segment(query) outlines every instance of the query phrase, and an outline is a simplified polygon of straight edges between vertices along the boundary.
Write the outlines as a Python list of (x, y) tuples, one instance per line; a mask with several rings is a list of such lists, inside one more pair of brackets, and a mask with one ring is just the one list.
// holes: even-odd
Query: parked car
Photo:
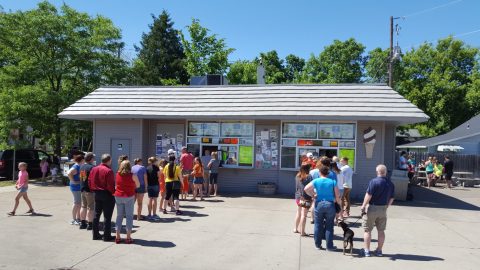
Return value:
[[(52, 156), (41, 150), (29, 149), (20, 149), (15, 151), (15, 171), (18, 171), (18, 162), (24, 162), (28, 164), (27, 170), (31, 178), (37, 178), (42, 176), (40, 165), (41, 160), (46, 157), (49, 164), (59, 164), (59, 159)], [(13, 159), (13, 150), (0, 150), (0, 178), (12, 179)]]

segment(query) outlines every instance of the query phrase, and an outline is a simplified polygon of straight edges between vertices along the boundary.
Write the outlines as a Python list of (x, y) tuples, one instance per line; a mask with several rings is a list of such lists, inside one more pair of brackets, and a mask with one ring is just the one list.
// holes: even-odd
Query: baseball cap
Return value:
[(309, 158), (313, 158), (313, 154), (310, 152), (309, 152), (305, 155)]
[(174, 155), (175, 154), (175, 150), (171, 149), (170, 148), (167, 152), (168, 155)]

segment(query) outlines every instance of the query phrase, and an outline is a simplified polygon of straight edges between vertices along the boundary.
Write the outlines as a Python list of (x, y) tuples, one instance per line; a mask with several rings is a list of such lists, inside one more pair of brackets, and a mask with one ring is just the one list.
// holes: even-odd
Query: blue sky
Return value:
[[(173, 1), (159, 0), (67, 0), (61, 1), (51, 0), (57, 7), (64, 2), (78, 10), (94, 15), (98, 14), (108, 17), (122, 30), (123, 38), (127, 46), (126, 57), (134, 57), (133, 44), (139, 44), (142, 32), (148, 31), (148, 26), (152, 21), (150, 14), (159, 14), (164, 9), (170, 13), (177, 29), (184, 29), (190, 23), (192, 18), (198, 18), (202, 25), (226, 40), (228, 45), (237, 50), (230, 56), (231, 61), (242, 59), (253, 59), (261, 52), (276, 49), (282, 58), (291, 53), (307, 58), (313, 53), (317, 54), (335, 39), (343, 40), (353, 37), (365, 45), (369, 51), (376, 47), (389, 47), (389, 15), (407, 17), (397, 21), (402, 27), (398, 41), (403, 51), (416, 47), (425, 41), (433, 42), (449, 35), (467, 34), (458, 37), (471, 46), (480, 47), (480, 1), (476, 0), (336, 0), (329, 1), (321, 0), (298, 0), (294, 1), (278, 0), (234, 0), (177, 0)], [(25, 10), (34, 8), (39, 1), (29, 0), (0, 0), (0, 5), (6, 10)]]

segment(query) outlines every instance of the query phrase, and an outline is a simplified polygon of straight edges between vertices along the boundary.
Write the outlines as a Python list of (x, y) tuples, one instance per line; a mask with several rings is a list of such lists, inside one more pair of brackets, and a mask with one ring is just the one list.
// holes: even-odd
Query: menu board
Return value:
[(355, 137), (354, 130), (355, 132), (355, 124), (319, 124), (319, 138), (326, 139), (354, 139)]
[(239, 165), (242, 166), (252, 166), (253, 162), (253, 146), (239, 146)]
[(340, 150), (339, 154), (340, 158), (346, 157), (349, 159), (348, 164), (352, 169), (353, 170), (354, 170), (355, 162), (355, 150), (353, 149), (340, 149)]
[(251, 137), (253, 134), (253, 123), (247, 122), (222, 122), (221, 125), (221, 136), (226, 137)]
[(199, 122), (189, 122), (188, 127), (188, 135), (191, 136), (218, 136), (219, 134), (219, 123), (211, 122), (207, 123)]
[(317, 138), (317, 124), (315, 123), (283, 123), (282, 133), (284, 138)]

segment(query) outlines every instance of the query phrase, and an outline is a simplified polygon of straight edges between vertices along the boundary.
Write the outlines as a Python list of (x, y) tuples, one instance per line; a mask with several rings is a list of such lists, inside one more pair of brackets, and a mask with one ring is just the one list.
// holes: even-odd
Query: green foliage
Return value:
[(153, 24), (149, 25), (150, 33), (143, 33), (140, 47), (135, 47), (138, 52), (138, 57), (134, 63), (132, 71), (134, 75), (134, 84), (141, 85), (165, 85), (188, 84), (188, 76), (184, 64), (185, 60), (185, 56), (180, 39), (179, 31), (173, 28), (173, 23), (168, 13), (164, 10), (159, 17), (152, 16)]
[(268, 84), (276, 84), (285, 83), (287, 80), (286, 75), (286, 71), (284, 65), (284, 61), (278, 57), (278, 53), (274, 50), (264, 53), (260, 53), (261, 62), (265, 68), (265, 82)]
[(257, 70), (257, 61), (240, 60), (231, 64), (229, 70), (227, 74), (227, 78), (230, 84), (256, 84), (257, 80), (257, 76), (256, 72)]
[(2, 135), (0, 139), (5, 142), (9, 128), (17, 127), (26, 132), (28, 126), (34, 130), (30, 133), (43, 141), (55, 145), (56, 153), (60, 153), (61, 137), (77, 138), (91, 136), (91, 123), (77, 122), (72, 126), (57, 116), (63, 109), (102, 84), (121, 84), (126, 74), (126, 63), (116, 56), (123, 45), (119, 29), (115, 27), (109, 19), (101, 16), (91, 17), (87, 14), (78, 12), (66, 5), (62, 5), (60, 10), (46, 1), (38, 4), (37, 9), (0, 14), (0, 85), (1, 114), (6, 116), (1, 123)]
[(287, 81), (290, 82), (297, 82), (305, 66), (305, 59), (302, 58), (292, 54), (290, 54), (285, 57), (285, 76)]
[(187, 73), (191, 76), (200, 76), (210, 74), (225, 74), (228, 67), (229, 67), (228, 56), (235, 50), (227, 47), (225, 39), (221, 38), (217, 38), (216, 34), (209, 35), (209, 29), (201, 26), (199, 20), (195, 19), (192, 19), (192, 23), (187, 28), (189, 35), (189, 41), (182, 32), (181, 35), (181, 40), (183, 45), (186, 58), (186, 67)]
[(430, 116), (430, 120), (425, 124), (418, 125), (423, 135), (431, 136), (447, 132), (466, 121), (478, 112), (478, 104), (476, 100), (478, 93), (478, 82), (475, 75), (478, 71), (478, 59), (479, 53), (478, 49), (466, 46), (463, 42), (450, 37), (438, 41), (436, 46), (427, 43), (414, 50), (408, 51), (403, 57), (402, 63), (403, 69), (402, 79), (395, 84), (395, 89)]
[(318, 57), (312, 54), (309, 60), (307, 61), (301, 80), (307, 83), (357, 83), (361, 82), (363, 73), (362, 73), (365, 60), (363, 56), (365, 46), (354, 39), (352, 38), (345, 41), (334, 40), (333, 44), (325, 47)]

